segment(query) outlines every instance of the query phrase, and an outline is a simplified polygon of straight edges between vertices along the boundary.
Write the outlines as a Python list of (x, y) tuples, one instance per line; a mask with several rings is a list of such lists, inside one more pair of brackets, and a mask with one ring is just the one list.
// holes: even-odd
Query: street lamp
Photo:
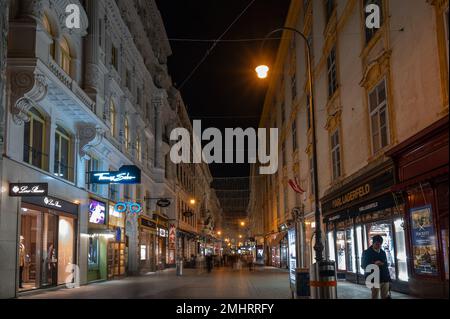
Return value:
[[(316, 223), (315, 234), (316, 239), (314, 247), (316, 263), (313, 265), (312, 280), (320, 281), (326, 278), (320, 278), (319, 273), (319, 269), (325, 269), (329, 270), (331, 267), (335, 267), (333, 262), (324, 261), (323, 254), (324, 246), (322, 242), (322, 233), (320, 220), (321, 216), (319, 208), (318, 170), (317, 159), (317, 150), (316, 131), (315, 118), (314, 97), (313, 74), (311, 47), (307, 37), (297, 29), (289, 27), (281, 27), (268, 33), (264, 39), (261, 46), (261, 51), (267, 39), (275, 33), (286, 30), (296, 33), (303, 38), (307, 47), (308, 82), (309, 98), (309, 105), (310, 123), (312, 134), (312, 150), (313, 156), (312, 160), (313, 164), (314, 193), (315, 213), (315, 225)], [(335, 297), (332, 292), (330, 293), (319, 288), (317, 289), (311, 289), (311, 291), (316, 298), (331, 298)], [(269, 66), (261, 65), (255, 69), (259, 78), (263, 78), (267, 77)]]
[(195, 205), (196, 204), (196, 200), (194, 199), (190, 199), (190, 203), (191, 205)]
[(243, 226), (245, 226), (245, 222), (243, 221), (241, 221), (240, 225)]

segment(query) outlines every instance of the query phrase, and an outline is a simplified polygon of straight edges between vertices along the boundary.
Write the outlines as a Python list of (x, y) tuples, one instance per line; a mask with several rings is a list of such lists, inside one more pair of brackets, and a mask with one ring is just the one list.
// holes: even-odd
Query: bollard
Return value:
[(182, 276), (183, 274), (183, 260), (178, 260), (176, 263), (176, 275), (178, 276)]
[(311, 299), (337, 299), (337, 290), (336, 269), (335, 262), (331, 261), (325, 260), (313, 264), (310, 271), (310, 283)]

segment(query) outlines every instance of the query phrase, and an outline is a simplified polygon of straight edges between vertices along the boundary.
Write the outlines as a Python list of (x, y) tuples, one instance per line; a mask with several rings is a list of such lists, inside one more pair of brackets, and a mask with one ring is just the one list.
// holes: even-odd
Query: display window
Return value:
[(20, 217), (21, 229), (19, 243), (19, 258), (18, 262), (19, 272), (19, 291), (29, 290), (54, 286), (65, 283), (67, 266), (74, 262), (75, 250), (75, 219), (73, 218), (64, 216), (58, 212), (44, 208), (40, 208), (33, 205), (22, 205), (20, 213)]
[(88, 261), (88, 266), (89, 270), (97, 270), (99, 267), (99, 242), (98, 237), (94, 236), (89, 236), (89, 240)]
[(398, 271), (398, 279), (402, 281), (408, 281), (409, 277), (408, 275), (407, 258), (406, 248), (405, 233), (405, 224), (403, 218), (398, 218), (394, 220), (395, 237), (396, 243)]
[(363, 251), (367, 249), (367, 243), (365, 231), (365, 226), (359, 225), (356, 228), (356, 240), (357, 252), (357, 256), (358, 264), (357, 262), (358, 271), (360, 274), (364, 274), (365, 270), (361, 267), (361, 263)]
[(387, 222), (378, 222), (376, 223), (372, 223), (367, 226), (368, 236), (368, 240), (369, 238), (370, 242), (374, 235), (380, 235), (383, 239), (382, 249), (385, 251), (387, 258), (389, 272), (392, 279), (396, 279), (395, 268), (396, 267), (395, 262), (394, 240), (393, 236), (392, 227), (391, 223)]
[(333, 231), (329, 231), (327, 235), (328, 253), (328, 258), (333, 261), (335, 261), (336, 257), (335, 252), (335, 248), (334, 233)]
[(338, 270), (343, 271), (347, 270), (346, 265), (346, 248), (345, 235), (345, 231), (337, 231), (336, 234), (336, 240), (337, 258), (337, 262)]
[(356, 258), (354, 248), (355, 247), (354, 240), (354, 232), (353, 228), (348, 228), (346, 231), (346, 248), (348, 260), (347, 263), (348, 267), (346, 271), (356, 273)]

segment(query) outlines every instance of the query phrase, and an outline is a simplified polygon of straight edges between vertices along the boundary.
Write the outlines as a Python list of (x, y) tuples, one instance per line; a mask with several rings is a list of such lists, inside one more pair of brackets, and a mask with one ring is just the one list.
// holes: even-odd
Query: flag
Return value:
[(305, 193), (305, 192), (300, 186), (297, 178), (294, 179), (296, 180), (289, 179), (288, 183), (295, 192), (301, 194)]

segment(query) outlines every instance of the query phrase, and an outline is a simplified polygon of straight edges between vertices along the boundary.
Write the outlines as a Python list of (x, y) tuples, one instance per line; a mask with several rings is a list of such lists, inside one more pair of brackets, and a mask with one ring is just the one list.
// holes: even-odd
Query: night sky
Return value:
[[(181, 92), (191, 120), (198, 119), (202, 120), (202, 129), (217, 127), (224, 133), (224, 128), (249, 127), (257, 127), (267, 87), (267, 82), (256, 79), (254, 69), (261, 54), (261, 41), (239, 42), (220, 42), (196, 72), (181, 89), (180, 86), (211, 46), (213, 42), (181, 42), (170, 40), (173, 53), (169, 60), (169, 72), (175, 85)], [(230, 25), (252, 0), (156, 0), (164, 22), (169, 39), (217, 39)], [(290, 0), (256, 0), (241, 18), (224, 36), (223, 40), (261, 38), (274, 29), (284, 25)], [(211, 164), (210, 169), (214, 177), (249, 176), (249, 164)], [(267, 41), (263, 55), (270, 54), (275, 58), (278, 41)]]

